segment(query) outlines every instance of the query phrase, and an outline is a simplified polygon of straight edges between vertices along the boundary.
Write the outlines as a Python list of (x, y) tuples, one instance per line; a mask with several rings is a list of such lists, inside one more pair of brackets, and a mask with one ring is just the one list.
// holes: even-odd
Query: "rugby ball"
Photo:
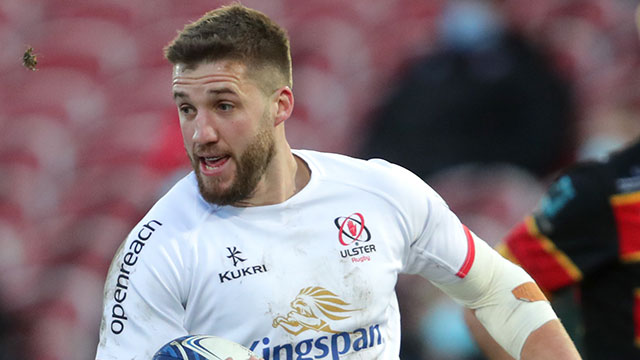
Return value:
[(166, 344), (153, 356), (152, 360), (225, 360), (230, 357), (234, 360), (248, 360), (252, 357), (259, 358), (247, 348), (235, 342), (220, 337), (203, 335), (188, 335), (173, 340)]

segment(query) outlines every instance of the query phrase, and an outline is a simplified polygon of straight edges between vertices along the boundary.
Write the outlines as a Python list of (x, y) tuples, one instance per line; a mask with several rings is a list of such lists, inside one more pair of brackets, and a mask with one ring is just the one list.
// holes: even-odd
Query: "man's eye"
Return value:
[(189, 106), (181, 106), (180, 108), (179, 106), (179, 111), (185, 115), (190, 115), (194, 113), (194, 111), (193, 107)]
[(228, 103), (219, 103), (218, 105), (218, 109), (222, 111), (229, 111), (233, 109), (233, 105)]

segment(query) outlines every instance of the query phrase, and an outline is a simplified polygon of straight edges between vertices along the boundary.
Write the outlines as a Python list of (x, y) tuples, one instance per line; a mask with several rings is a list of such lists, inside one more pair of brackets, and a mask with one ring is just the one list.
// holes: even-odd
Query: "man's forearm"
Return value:
[(513, 360), (514, 358), (505, 351), (491, 336), (482, 324), (476, 317), (472, 309), (464, 309), (464, 319), (473, 338), (484, 355), (490, 360)]
[(554, 359), (563, 359), (572, 360), (581, 358), (574, 344), (563, 326), (559, 320), (551, 320), (543, 325), (539, 328), (531, 333), (525, 342), (521, 355), (521, 360)]
[[(546, 323), (531, 333), (525, 342), (521, 354), (521, 359), (526, 360), (549, 359), (567, 359), (569, 360), (580, 359), (580, 356), (572, 341), (559, 320), (551, 320)], [(508, 354), (491, 336), (475, 316), (472, 310), (465, 309), (465, 320), (470, 330), (473, 337), (486, 357), (491, 360), (513, 360), (513, 357)]]

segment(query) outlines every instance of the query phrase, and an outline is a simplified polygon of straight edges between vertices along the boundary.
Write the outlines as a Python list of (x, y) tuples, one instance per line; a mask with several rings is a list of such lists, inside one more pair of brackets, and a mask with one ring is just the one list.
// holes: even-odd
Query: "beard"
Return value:
[(275, 153), (275, 142), (274, 137), (270, 129), (265, 129), (254, 137), (244, 152), (238, 156), (231, 156), (236, 163), (236, 170), (231, 185), (226, 189), (221, 188), (220, 179), (216, 178), (210, 179), (205, 179), (200, 172), (199, 160), (192, 159), (192, 165), (195, 171), (198, 184), (199, 192), (206, 201), (212, 204), (221, 205), (229, 205), (236, 204), (251, 197), (272, 159)]

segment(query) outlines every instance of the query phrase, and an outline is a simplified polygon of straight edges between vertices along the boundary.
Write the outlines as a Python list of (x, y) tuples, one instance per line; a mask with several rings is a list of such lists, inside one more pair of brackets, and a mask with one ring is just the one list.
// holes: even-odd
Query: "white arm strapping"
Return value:
[(502, 257), (481, 239), (474, 235), (475, 251), (475, 257), (472, 267), (465, 278), (451, 284), (433, 283), (439, 288), (458, 302), (469, 308), (476, 310), (475, 315), (495, 340), (512, 356), (516, 359), (520, 359), (521, 351), (528, 336), (534, 331), (547, 322), (558, 318), (547, 300), (530, 302), (517, 299), (511, 291), (523, 283), (533, 282), (531, 277), (521, 268)]

